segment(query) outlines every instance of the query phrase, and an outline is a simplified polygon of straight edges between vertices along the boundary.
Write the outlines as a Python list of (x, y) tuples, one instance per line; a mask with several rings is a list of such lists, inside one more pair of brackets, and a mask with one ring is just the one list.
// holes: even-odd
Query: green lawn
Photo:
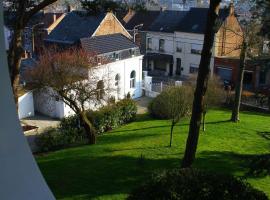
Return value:
[[(172, 168), (179, 167), (181, 159), (183, 155), (188, 129), (188, 120), (184, 121), (175, 128), (173, 147), (168, 148), (169, 138), (169, 122), (165, 120), (154, 120), (147, 116), (139, 116), (137, 121), (129, 124), (104, 135), (98, 138), (98, 144), (91, 146), (85, 146), (67, 149), (51, 153), (41, 156), (37, 156), (37, 160), (42, 172), (50, 187), (58, 199), (124, 199), (130, 190), (148, 178), (153, 171)], [(227, 121), (230, 117), (230, 112), (224, 110), (220, 111), (213, 110), (207, 114), (207, 130), (200, 135), (197, 157), (195, 167), (243, 176), (246, 172), (249, 158), (257, 154), (270, 153), (270, 138), (263, 138), (260, 133), (270, 131), (270, 116), (261, 114), (251, 113), (245, 113), (241, 114), (241, 123), (235, 124)], [(270, 196), (270, 176), (260, 178), (248, 177), (248, 181), (254, 186), (264, 191)], [(139, 159), (142, 155), (145, 159)]]

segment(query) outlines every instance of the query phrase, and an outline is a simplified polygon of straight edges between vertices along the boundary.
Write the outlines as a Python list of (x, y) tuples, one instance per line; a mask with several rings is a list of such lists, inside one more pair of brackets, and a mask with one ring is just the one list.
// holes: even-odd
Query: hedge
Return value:
[(132, 191), (132, 192), (127, 199), (130, 200), (159, 200), (163, 199), (174, 200), (267, 200), (268, 198), (265, 193), (253, 188), (250, 184), (240, 179), (230, 175), (226, 175), (218, 174), (211, 172), (206, 172), (201, 170), (193, 169), (176, 169), (169, 171), (164, 171), (161, 173), (154, 175), (149, 181), (149, 179), (142, 185), (136, 189)]

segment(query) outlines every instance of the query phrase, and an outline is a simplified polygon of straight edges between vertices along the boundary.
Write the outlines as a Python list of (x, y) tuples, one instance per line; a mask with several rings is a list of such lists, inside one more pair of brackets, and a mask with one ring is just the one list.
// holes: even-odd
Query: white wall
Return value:
[(18, 102), (18, 111), (19, 119), (25, 118), (28, 117), (34, 116), (35, 112), (34, 114), (34, 109), (33, 94), (32, 92), (28, 92), (23, 95), (24, 96), (19, 97)]
[(35, 91), (34, 94), (34, 106), (36, 111), (47, 116), (54, 118), (60, 117), (63, 113), (64, 112), (62, 108), (61, 107), (61, 103), (57, 102), (53, 96), (52, 98), (52, 90), (46, 91), (48, 90), (43, 90), (41, 91)]

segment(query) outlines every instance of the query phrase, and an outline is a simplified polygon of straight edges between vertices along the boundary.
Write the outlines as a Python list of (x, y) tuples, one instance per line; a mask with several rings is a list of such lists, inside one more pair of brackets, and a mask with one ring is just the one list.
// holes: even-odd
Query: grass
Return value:
[[(62, 150), (44, 155), (37, 156), (38, 164), (48, 184), (58, 199), (124, 199), (131, 189), (135, 187), (148, 178), (153, 171), (179, 167), (184, 151), (188, 128), (188, 120), (183, 121), (175, 127), (173, 142), (173, 146), (168, 148), (170, 125), (169, 121), (163, 120), (155, 120), (145, 115), (138, 117), (137, 121), (124, 126), (99, 137), (97, 145), (89, 146), (84, 146)], [(203, 169), (242, 176), (247, 172), (249, 160), (255, 155), (269, 153), (270, 149), (270, 142), (269, 138), (263, 137), (260, 133), (270, 131), (270, 116), (266, 115), (248, 112), (241, 114), (241, 122), (237, 124), (227, 121), (230, 117), (230, 112), (225, 110), (212, 110), (207, 115), (207, 119), (206, 132), (201, 133), (198, 147), (197, 156), (194, 166)], [(270, 176), (263, 177), (247, 177), (247, 180), (255, 187), (266, 192), (270, 197)]]

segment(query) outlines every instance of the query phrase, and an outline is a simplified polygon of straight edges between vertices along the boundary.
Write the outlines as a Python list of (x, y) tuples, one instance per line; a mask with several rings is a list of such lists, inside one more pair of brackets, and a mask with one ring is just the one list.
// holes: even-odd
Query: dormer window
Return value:
[(135, 54), (135, 50), (134, 49), (130, 49), (129, 52), (131, 56), (134, 56)]
[(119, 53), (113, 53), (113, 57), (115, 60), (119, 60)]

